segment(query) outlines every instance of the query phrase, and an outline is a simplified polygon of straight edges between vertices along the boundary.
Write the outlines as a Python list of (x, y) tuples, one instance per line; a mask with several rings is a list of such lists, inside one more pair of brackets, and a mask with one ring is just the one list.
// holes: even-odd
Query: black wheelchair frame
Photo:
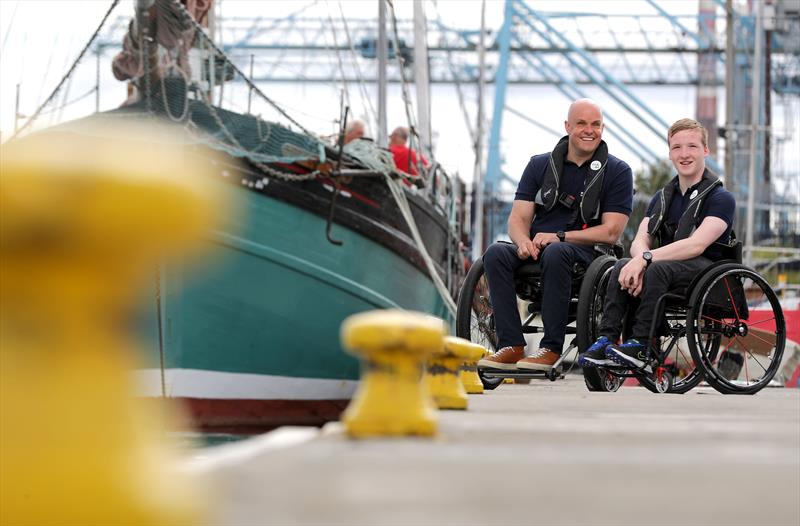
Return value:
[[(684, 394), (704, 380), (722, 394), (754, 394), (767, 385), (779, 370), (786, 340), (785, 318), (777, 296), (768, 283), (753, 269), (742, 264), (742, 249), (740, 241), (724, 247), (726, 259), (714, 263), (695, 277), (685, 289), (671, 291), (658, 298), (648, 340), (648, 362), (642, 370), (630, 370), (620, 366), (597, 367), (598, 374), (619, 379), (634, 377), (651, 392)], [(678, 344), (681, 339), (686, 339), (690, 356), (686, 357)], [(762, 307), (756, 317), (749, 305), (754, 303)], [(748, 366), (751, 362), (757, 376), (751, 376)], [(662, 338), (669, 342), (662, 346)]]
[[(567, 349), (552, 369), (546, 372), (532, 371), (510, 371), (491, 369), (479, 369), (479, 375), (486, 389), (495, 389), (506, 378), (524, 379), (544, 377), (554, 381), (565, 376), (561, 364), (574, 351), (577, 359), (577, 351), (584, 349), (596, 339), (597, 326), (602, 308), (602, 297), (598, 306), (596, 295), (600, 288), (604, 297), (605, 287), (598, 287), (598, 281), (606, 277), (622, 252), (622, 246), (595, 245), (596, 257), (586, 269), (577, 263), (573, 269), (572, 286), (566, 334), (575, 336)], [(482, 259), (478, 259), (473, 264), (464, 280), (458, 297), (456, 321), (456, 332), (458, 336), (480, 344), (493, 351), (497, 350), (493, 315), (489, 297), (488, 284), (485, 279)], [(536, 318), (541, 312), (541, 272), (538, 261), (531, 260), (518, 269), (515, 275), (515, 285), (517, 296), (524, 301), (528, 301), (526, 318), (521, 321), (524, 335), (544, 332), (543, 326), (534, 324)], [(590, 372), (585, 375), (587, 389), (601, 391), (615, 391), (622, 382), (617, 377), (599, 372), (594, 374)], [(594, 318), (596, 322), (588, 325), (577, 321)]]

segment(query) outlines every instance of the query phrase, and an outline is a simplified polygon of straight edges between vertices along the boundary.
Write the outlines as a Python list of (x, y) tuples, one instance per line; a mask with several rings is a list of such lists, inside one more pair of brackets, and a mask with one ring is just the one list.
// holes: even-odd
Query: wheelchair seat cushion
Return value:
[(541, 269), (540, 262), (536, 260), (529, 259), (521, 266), (516, 270), (515, 275), (516, 278), (533, 278), (541, 276)]

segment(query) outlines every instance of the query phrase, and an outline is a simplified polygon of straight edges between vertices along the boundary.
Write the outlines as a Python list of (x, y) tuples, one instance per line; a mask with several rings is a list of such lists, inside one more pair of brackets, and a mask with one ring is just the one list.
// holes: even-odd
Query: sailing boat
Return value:
[[(463, 270), (458, 247), (460, 236), (451, 223), (460, 201), (442, 169), (432, 162), (433, 170), (409, 184), (381, 150), (368, 144), (352, 149), (325, 142), (298, 124), (256, 87), (206, 36), (201, 23), (208, 14), (209, 3), (189, 2), (190, 9), (176, 0), (160, 0), (151, 5), (140, 0), (121, 55), (114, 62), (115, 77), (131, 81), (130, 98), (124, 107), (60, 125), (56, 128), (79, 133), (85, 124), (107, 119), (163, 117), (184, 128), (189, 154), (202, 156), (209, 149), (224, 155), (224, 161), (214, 161), (221, 193), (239, 209), (208, 236), (206, 249), (216, 263), (200, 275), (179, 267), (160, 268), (143, 330), (152, 367), (137, 372), (143, 396), (184, 401), (194, 425), (204, 429), (263, 427), (291, 424), (317, 425), (339, 417), (354, 391), (359, 373), (358, 363), (339, 348), (339, 325), (348, 315), (380, 307), (409, 309), (453, 319), (453, 301)], [(273, 107), (298, 130), (246, 113), (230, 111), (214, 103), (214, 94), (239, 84)], [(344, 128), (347, 112), (343, 111), (340, 128)]]

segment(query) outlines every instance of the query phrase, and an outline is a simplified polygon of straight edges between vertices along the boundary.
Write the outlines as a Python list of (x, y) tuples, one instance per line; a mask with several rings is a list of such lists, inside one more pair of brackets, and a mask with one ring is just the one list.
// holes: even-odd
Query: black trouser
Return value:
[(653, 262), (645, 271), (643, 288), (639, 298), (632, 297), (626, 290), (622, 290), (618, 280), (621, 269), (631, 258), (620, 259), (615, 265), (610, 276), (606, 292), (603, 315), (598, 333), (615, 342), (620, 337), (625, 316), (629, 309), (635, 313), (631, 336), (643, 342), (648, 340), (657, 300), (668, 291), (682, 293), (698, 273), (712, 264), (711, 260), (701, 256), (683, 261), (663, 261)]
[[(591, 246), (557, 242), (547, 246), (540, 255), (542, 291), (542, 317), (544, 328), (544, 335), (539, 346), (561, 354), (564, 342), (571, 294), (572, 268), (576, 262), (588, 267), (594, 257), (594, 250)], [(517, 245), (498, 241), (489, 247), (483, 257), (486, 277), (488, 281), (498, 340), (498, 349), (507, 346), (522, 346), (526, 344), (522, 330), (517, 304), (514, 282), (514, 272), (528, 260), (521, 260), (517, 255)]]

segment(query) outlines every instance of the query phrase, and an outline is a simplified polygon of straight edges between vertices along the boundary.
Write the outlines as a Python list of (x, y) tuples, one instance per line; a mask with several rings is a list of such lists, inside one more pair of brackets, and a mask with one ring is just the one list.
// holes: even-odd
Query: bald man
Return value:
[[(632, 209), (633, 185), (631, 169), (625, 162), (609, 154), (606, 144), (602, 139), (604, 127), (602, 110), (593, 100), (579, 98), (570, 105), (564, 126), (567, 134), (560, 139), (552, 151), (532, 157), (523, 172), (508, 221), (508, 234), (512, 243), (498, 242), (491, 245), (483, 256), (498, 341), (496, 353), (478, 362), (478, 367), (505, 370), (528, 370), (549, 371), (558, 360), (563, 350), (571, 291), (572, 268), (577, 263), (586, 268), (595, 256), (593, 246), (598, 243), (613, 245), (618, 241), (626, 225)], [(530, 260), (538, 261), (541, 269), (542, 295), (541, 309), (544, 332), (539, 348), (526, 358), (524, 338), (517, 306), (513, 274), (522, 265)]]

